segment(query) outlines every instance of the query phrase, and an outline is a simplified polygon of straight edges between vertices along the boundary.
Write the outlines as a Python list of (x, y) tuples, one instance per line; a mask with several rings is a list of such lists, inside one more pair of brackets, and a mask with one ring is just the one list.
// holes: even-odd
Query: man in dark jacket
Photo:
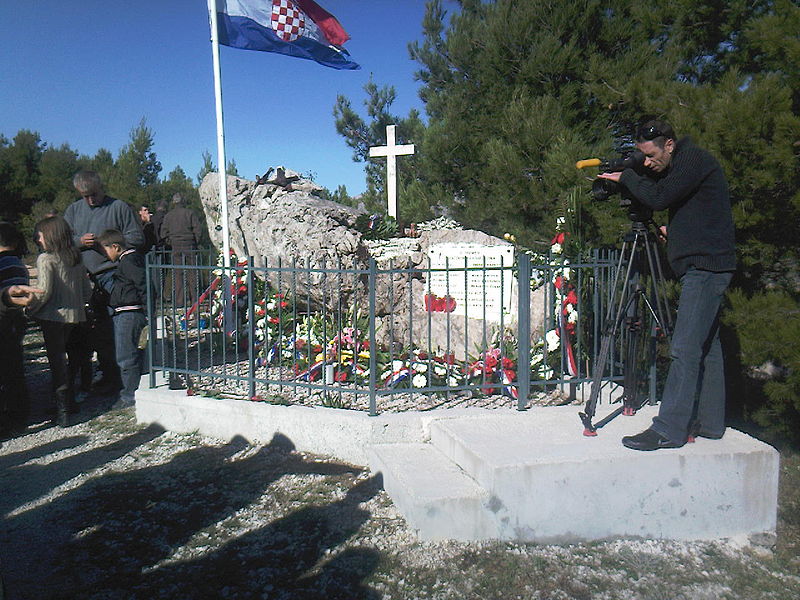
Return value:
[(624, 446), (638, 450), (681, 447), (691, 434), (713, 439), (721, 438), (725, 431), (725, 395), (722, 351), (719, 339), (718, 315), (722, 299), (736, 267), (734, 228), (726, 179), (718, 162), (710, 153), (697, 147), (687, 137), (677, 141), (672, 127), (666, 122), (655, 120), (644, 124), (637, 133), (637, 148), (645, 154), (645, 166), (652, 172), (643, 177), (630, 168), (618, 173), (603, 173), (600, 177), (621, 183), (643, 204), (653, 209), (669, 211), (667, 253), (670, 264), (682, 285), (671, 349), (672, 360), (663, 393), (658, 415), (649, 429), (637, 435), (623, 437)]
[(166, 215), (168, 206), (166, 201), (162, 199), (157, 202), (156, 207), (156, 211), (152, 214), (150, 222), (152, 223), (156, 240), (155, 249), (160, 251), (167, 249), (163, 238), (162, 229), (163, 222)]
[[(194, 211), (186, 207), (185, 202), (181, 194), (177, 193), (172, 198), (172, 209), (165, 215), (161, 228), (161, 235), (165, 242), (172, 247), (172, 265), (197, 265), (197, 253), (202, 233), (202, 225), (200, 219)], [(197, 270), (174, 268), (173, 273), (173, 282), (174, 302), (176, 307), (187, 307), (191, 305), (197, 296), (197, 287), (198, 283)]]
[[(101, 178), (96, 172), (84, 170), (77, 173), (73, 179), (73, 185), (82, 197), (65, 209), (64, 218), (72, 229), (75, 242), (81, 252), (82, 260), (95, 284), (110, 293), (113, 287), (116, 265), (110, 261), (97, 241), (97, 236), (107, 229), (118, 229), (125, 238), (127, 247), (137, 248), (142, 246), (144, 239), (138, 217), (126, 203), (106, 195)], [(114, 352), (113, 324), (111, 319), (100, 319), (93, 329), (93, 344), (98, 356), (99, 367), (103, 374), (102, 378), (94, 384), (93, 389), (99, 393), (111, 393), (119, 389), (119, 375)]]

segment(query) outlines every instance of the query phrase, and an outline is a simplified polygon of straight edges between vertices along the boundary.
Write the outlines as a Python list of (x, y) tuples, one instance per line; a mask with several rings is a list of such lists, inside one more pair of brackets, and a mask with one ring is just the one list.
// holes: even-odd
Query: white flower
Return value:
[(421, 374), (416, 374), (412, 379), (412, 383), (413, 387), (420, 388), (425, 387), (427, 383), (427, 378)]
[(547, 349), (549, 353), (559, 348), (560, 340), (557, 332), (554, 328), (546, 333), (545, 339), (547, 344)]
[(265, 309), (271, 311), (275, 309), (276, 308), (276, 304), (274, 300), (269, 302), (265, 305)]
[(548, 379), (552, 378), (554, 373), (552, 368), (548, 366), (544, 366), (544, 367), (540, 369), (539, 373), (543, 379)]
[(433, 368), (434, 373), (439, 376), (443, 376), (447, 373), (447, 369), (443, 366), (438, 364), (435, 364)]
[(542, 354), (536, 353), (538, 354), (533, 355), (530, 363), (532, 368), (538, 364), (543, 360), (544, 356)]
[(394, 360), (391, 367), (393, 372), (399, 371), (401, 369), (405, 367), (404, 361), (398, 360)]
[(460, 382), (458, 377), (454, 376), (450, 376), (449, 378), (448, 376), (447, 382), (448, 386), (453, 387), (460, 385)]
[(564, 278), (568, 280), (571, 278), (571, 269), (566, 267), (562, 270), (563, 276)]
[(423, 373), (427, 372), (428, 368), (428, 365), (424, 363), (419, 362), (415, 362), (411, 364), (411, 368), (417, 373)]
[(565, 217), (561, 216), (557, 218), (556, 221), (557, 228), (565, 224), (566, 220)]
[(575, 309), (572, 303), (567, 303), (567, 305), (565, 306), (565, 310), (569, 313), (571, 313), (576, 310)]
[(578, 311), (574, 310), (568, 314), (568, 322), (571, 323), (577, 323), (578, 319)]
[(557, 243), (556, 243), (551, 246), (551, 252), (554, 254), (559, 254), (562, 252), (562, 248), (561, 244)]

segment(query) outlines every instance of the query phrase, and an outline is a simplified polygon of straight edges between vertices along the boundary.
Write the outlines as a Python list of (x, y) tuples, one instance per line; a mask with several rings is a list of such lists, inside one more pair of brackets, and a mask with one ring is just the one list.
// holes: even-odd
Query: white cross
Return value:
[(411, 155), (415, 153), (415, 148), (413, 144), (403, 145), (396, 145), (395, 125), (389, 125), (386, 127), (387, 135), (387, 145), (382, 147), (370, 147), (370, 157), (387, 157), (387, 175), (386, 180), (388, 199), (388, 214), (396, 219), (397, 215), (396, 159), (398, 155)]

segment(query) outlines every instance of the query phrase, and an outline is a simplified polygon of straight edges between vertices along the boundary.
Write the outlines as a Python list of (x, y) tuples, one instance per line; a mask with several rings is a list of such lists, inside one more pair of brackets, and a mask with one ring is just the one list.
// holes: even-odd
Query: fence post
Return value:
[(254, 259), (249, 255), (247, 263), (247, 299), (248, 305), (247, 309), (248, 333), (247, 337), (248, 351), (248, 399), (252, 400), (256, 397), (255, 376), (255, 343), (256, 323), (254, 289)]
[(369, 258), (368, 290), (369, 318), (369, 341), (370, 345), (369, 362), (369, 415), (373, 416), (377, 415), (377, 404), (376, 400), (377, 394), (377, 357), (376, 334), (376, 294), (377, 266), (374, 258)]
[(517, 374), (518, 382), (518, 410), (524, 410), (527, 406), (530, 393), (530, 355), (531, 351), (530, 340), (530, 306), (531, 276), (531, 259), (529, 255), (522, 252), (519, 256), (518, 267), (518, 355)]
[(157, 325), (154, 321), (154, 304), (155, 300), (152, 293), (152, 277), (153, 271), (151, 262), (152, 252), (148, 252), (145, 257), (145, 267), (146, 275), (145, 279), (147, 308), (146, 306), (148, 332), (147, 353), (147, 363), (149, 374), (149, 382), (150, 388), (156, 388), (155, 371), (152, 366), (154, 361), (154, 353), (153, 349), (157, 332)]

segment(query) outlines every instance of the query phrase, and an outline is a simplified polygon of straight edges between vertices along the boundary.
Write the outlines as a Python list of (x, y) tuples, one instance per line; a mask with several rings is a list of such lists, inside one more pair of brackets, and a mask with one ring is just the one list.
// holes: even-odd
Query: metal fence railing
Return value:
[[(595, 251), (585, 260), (568, 262), (557, 256), (536, 260), (521, 252), (511, 264), (470, 264), (465, 260), (446, 260), (444, 264), (419, 266), (375, 261), (260, 261), (257, 267), (252, 257), (226, 268), (202, 253), (192, 255), (148, 254), (147, 268), (150, 334), (148, 353), (152, 387), (158, 371), (166, 373), (174, 387), (186, 387), (190, 393), (282, 403), (305, 403), (380, 412), (462, 405), (507, 406), (522, 409), (544, 395), (559, 401), (583, 400), (591, 374), (591, 359), (596, 353), (605, 306), (614, 293), (610, 288), (615, 257)], [(608, 381), (619, 379), (617, 357), (609, 359)]]

